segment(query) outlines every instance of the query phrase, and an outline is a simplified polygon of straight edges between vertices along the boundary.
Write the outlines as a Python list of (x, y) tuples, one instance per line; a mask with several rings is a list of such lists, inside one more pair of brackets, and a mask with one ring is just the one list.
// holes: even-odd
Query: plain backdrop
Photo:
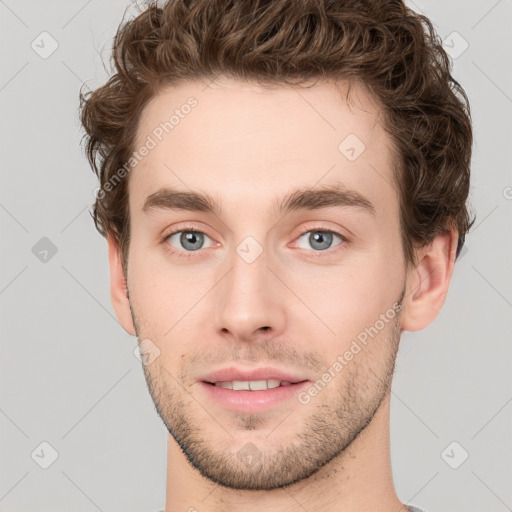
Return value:
[[(82, 133), (78, 119), (78, 93), (83, 82), (93, 89), (106, 82), (112, 39), (119, 23), (135, 11), (128, 0), (4, 1), (0, 1), (0, 100), (2, 181), (0, 189), (1, 257), (0, 292), (1, 322), (0, 395), (0, 511), (150, 512), (162, 508), (165, 502), (166, 432), (148, 393), (140, 361), (135, 357), (136, 339), (126, 334), (117, 323), (110, 303), (106, 242), (95, 230), (90, 213), (96, 181), (80, 145)], [(453, 58), (453, 74), (466, 90), (472, 106), (475, 139), (470, 203), (477, 219), (456, 267), (444, 309), (432, 325), (420, 332), (404, 334), (397, 362), (391, 405), (392, 468), (399, 498), (433, 512), (484, 512), (512, 510), (512, 393), (510, 377), (512, 344), (511, 227), (512, 222), (511, 127), (512, 116), (510, 0), (469, 2), (416, 0), (410, 7), (429, 16)]]

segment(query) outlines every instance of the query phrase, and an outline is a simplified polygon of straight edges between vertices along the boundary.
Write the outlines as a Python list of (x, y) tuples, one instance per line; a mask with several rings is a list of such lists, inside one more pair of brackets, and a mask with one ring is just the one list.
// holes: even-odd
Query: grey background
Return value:
[[(139, 360), (132, 354), (137, 342), (118, 326), (110, 303), (106, 241), (96, 232), (89, 214), (96, 182), (79, 144), (82, 133), (78, 121), (78, 91), (84, 81), (93, 90), (108, 78), (101, 59), (107, 63), (113, 35), (128, 6), (128, 1), (73, 0), (48, 2), (0, 0), (1, 75), (0, 82), (2, 184), (0, 188), (0, 219), (2, 231), (0, 290), (1, 311), (0, 406), (1, 449), (0, 511), (156, 511), (165, 503), (166, 431), (154, 409)], [(392, 465), (397, 493), (403, 501), (424, 507), (429, 512), (484, 512), (512, 510), (511, 369), (511, 218), (512, 207), (511, 144), (511, 0), (470, 2), (418, 0), (408, 5), (430, 17), (454, 54), (462, 51), (464, 42), (452, 33), (458, 32), (470, 46), (454, 60), (454, 74), (468, 93), (472, 107), (475, 132), (471, 200), (477, 219), (455, 271), (444, 309), (432, 325), (419, 333), (404, 333), (393, 386), (391, 427)], [(34, 41), (48, 51), (51, 41), (39, 35), (45, 30), (59, 43), (55, 53), (44, 59), (30, 45)], [(46, 440), (59, 455), (47, 470), (39, 467), (52, 456)], [(470, 457), (456, 469), (449, 466), (459, 464), (466, 450)], [(58, 251), (54, 255), (50, 248), (46, 236)]]

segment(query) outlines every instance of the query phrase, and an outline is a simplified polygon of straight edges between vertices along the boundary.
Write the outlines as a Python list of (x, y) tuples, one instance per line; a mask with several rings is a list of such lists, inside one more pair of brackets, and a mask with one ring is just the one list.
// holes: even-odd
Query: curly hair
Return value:
[(80, 118), (85, 130), (87, 159), (100, 181), (100, 193), (96, 199), (92, 215), (97, 229), (103, 235), (113, 236), (119, 244), (123, 266), (126, 270), (130, 231), (127, 178), (111, 184), (118, 170), (125, 167), (133, 153), (138, 121), (144, 108), (162, 87), (197, 79), (212, 80), (219, 75), (262, 84), (300, 84), (314, 80), (343, 80), (363, 84), (380, 102), (384, 111), (384, 129), (390, 134), (395, 158), (393, 173), (399, 195), (402, 250), (407, 264), (415, 263), (415, 250), (429, 244), (437, 234), (453, 228), (458, 232), (457, 256), (475, 219), (471, 220), (466, 205), (469, 189), (472, 131), (469, 101), (464, 90), (451, 75), (451, 63), (429, 19), (411, 10), (399, 0), (169, 0), (162, 6), (153, 0), (132, 20), (121, 23), (114, 38), (112, 58), (115, 72), (103, 86), (80, 96)]

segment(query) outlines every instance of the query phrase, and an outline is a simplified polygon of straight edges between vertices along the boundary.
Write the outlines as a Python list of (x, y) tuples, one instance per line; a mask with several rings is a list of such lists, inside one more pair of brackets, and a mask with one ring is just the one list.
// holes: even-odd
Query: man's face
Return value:
[[(278, 88), (270, 90), (226, 80), (209, 85), (191, 82), (163, 91), (148, 104), (140, 120), (136, 149), (151, 138), (158, 143), (130, 174), (129, 191), (131, 230), (127, 279), (131, 310), (139, 341), (149, 339), (161, 353), (144, 369), (152, 398), (166, 426), (194, 467), (204, 476), (223, 485), (239, 489), (273, 489), (308, 477), (345, 450), (371, 419), (389, 390), (400, 334), (400, 323), (396, 303), (403, 297), (406, 275), (400, 239), (398, 196), (393, 185), (390, 139), (379, 122), (378, 107), (363, 89), (352, 85), (350, 108), (344, 96), (333, 84), (317, 84), (308, 89)], [(227, 390), (204, 382), (209, 373), (229, 367), (244, 371), (264, 367), (283, 370), (302, 382), (277, 399), (283, 389), (263, 392)], [(220, 207), (220, 212), (198, 211), (182, 199), (180, 204), (191, 209), (172, 208), (163, 190), (209, 195)], [(311, 197), (321, 189), (332, 186), (351, 193), (346, 204), (333, 204), (334, 194), (326, 195), (311, 207)], [(290, 209), (279, 210), (280, 203), (298, 188), (307, 194)], [(168, 134), (157, 129), (178, 108), (179, 120)], [(193, 108), (181, 108), (192, 95), (198, 102)], [(236, 406), (236, 392), (248, 402)], [(354, 204), (356, 194), (364, 199)]]

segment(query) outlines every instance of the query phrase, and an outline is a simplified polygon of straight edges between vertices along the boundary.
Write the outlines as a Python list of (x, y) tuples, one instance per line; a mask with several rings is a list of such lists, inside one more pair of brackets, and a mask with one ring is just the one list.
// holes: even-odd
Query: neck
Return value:
[(299, 510), (321, 510), (327, 512), (359, 512), (363, 510), (378, 510), (384, 512), (403, 512), (408, 509), (399, 501), (394, 488), (391, 469), (389, 431), (389, 416), (390, 394), (388, 393), (368, 425), (342, 454), (332, 460), (310, 477), (287, 487), (268, 491), (244, 491), (225, 488), (204, 478), (189, 463), (172, 436), (168, 435), (167, 483), (165, 512), (289, 512)]

